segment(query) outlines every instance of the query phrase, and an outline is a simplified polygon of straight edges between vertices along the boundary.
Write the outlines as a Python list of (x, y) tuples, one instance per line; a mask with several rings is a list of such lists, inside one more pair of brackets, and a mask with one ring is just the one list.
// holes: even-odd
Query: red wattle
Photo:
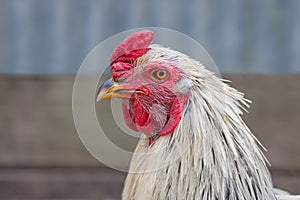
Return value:
[(134, 101), (134, 120), (137, 125), (143, 127), (147, 126), (150, 123), (151, 119), (150, 121), (150, 116), (148, 112), (142, 107), (138, 101)]
[(133, 100), (133, 102), (128, 102), (131, 104), (129, 109), (126, 102), (123, 102), (122, 105), (123, 114), (125, 122), (129, 128), (135, 131), (139, 131), (144, 133), (146, 134), (150, 134), (155, 128), (155, 127), (151, 122), (151, 117), (149, 113), (145, 110), (143, 108), (136, 100)]
[(128, 127), (134, 131), (138, 131), (138, 129), (136, 125), (133, 120), (128, 107), (127, 106), (125, 102), (123, 102), (122, 105), (122, 109), (125, 123), (126, 123)]
[(170, 111), (169, 118), (167, 122), (163, 128), (158, 134), (160, 136), (164, 136), (170, 134), (177, 126), (181, 118), (182, 112), (182, 108), (186, 98), (184, 97), (186, 96), (181, 96), (183, 97), (177, 97), (175, 98)]

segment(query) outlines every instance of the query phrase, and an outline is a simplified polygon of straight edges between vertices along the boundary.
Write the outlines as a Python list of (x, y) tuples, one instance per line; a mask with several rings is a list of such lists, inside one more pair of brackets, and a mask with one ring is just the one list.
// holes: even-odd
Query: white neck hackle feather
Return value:
[(243, 94), (226, 84), (224, 80), (220, 79), (198, 62), (181, 53), (155, 45), (151, 45), (151, 50), (135, 62), (137, 66), (150, 61), (160, 60), (172, 61), (183, 70), (188, 80), (186, 84), (189, 88), (189, 98), (182, 112), (182, 117), (178, 125), (171, 135), (158, 138), (150, 147), (147, 139), (140, 139), (131, 162), (129, 173), (126, 179), (122, 198), (126, 200), (183, 200), (187, 199), (194, 200), (245, 200), (253, 199), (262, 200), (270, 200), (277, 199), (274, 194), (271, 177), (266, 165), (266, 160), (261, 150), (261, 145), (245, 124), (241, 117), (244, 107), (248, 107), (249, 101), (245, 99)]

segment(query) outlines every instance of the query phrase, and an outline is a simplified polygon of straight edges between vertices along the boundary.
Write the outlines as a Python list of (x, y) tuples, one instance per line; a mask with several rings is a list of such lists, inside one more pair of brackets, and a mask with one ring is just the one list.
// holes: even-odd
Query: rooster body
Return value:
[(112, 72), (114, 79), (100, 87), (98, 99), (103, 99), (116, 96), (122, 98), (124, 119), (128, 126), (134, 130), (144, 132), (148, 139), (141, 138), (136, 147), (130, 166), (130, 172), (126, 179), (122, 196), (124, 200), (148, 200), (153, 199), (164, 200), (171, 199), (219, 200), (280, 199), (300, 199), (299, 196), (290, 196), (274, 190), (271, 177), (266, 165), (266, 160), (261, 150), (262, 146), (251, 132), (241, 117), (249, 102), (242, 93), (229, 86), (226, 82), (209, 71), (199, 62), (179, 52), (157, 45), (150, 45), (154, 34), (149, 31), (141, 31), (133, 35), (119, 45), (114, 52), (111, 60)]

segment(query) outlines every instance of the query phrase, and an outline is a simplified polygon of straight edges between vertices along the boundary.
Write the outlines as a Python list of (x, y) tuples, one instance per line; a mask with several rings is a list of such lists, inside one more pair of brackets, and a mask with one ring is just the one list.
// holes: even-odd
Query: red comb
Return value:
[(110, 61), (113, 79), (117, 80), (131, 69), (133, 68), (133, 64), (132, 63), (139, 57), (145, 54), (149, 49), (148, 47), (153, 39), (153, 32), (149, 30), (141, 30), (143, 31), (136, 32), (121, 42), (119, 44), (114, 50), (111, 57)]

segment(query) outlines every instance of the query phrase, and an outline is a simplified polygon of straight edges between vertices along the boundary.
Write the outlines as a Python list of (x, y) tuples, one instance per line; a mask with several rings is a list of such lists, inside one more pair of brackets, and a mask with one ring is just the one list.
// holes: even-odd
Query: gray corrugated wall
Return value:
[(214, 59), (221, 71), (226, 72), (264, 72), (268, 73), (287, 72), (300, 72), (300, 0), (294, 0), (212, 0), (191, 0), (187, 1), (181, 0), (97, 0), (0, 0), (0, 73), (74, 73), (79, 67), (84, 58), (97, 44), (111, 35), (128, 29), (147, 26), (159, 26), (174, 29), (193, 37), (205, 47)]

